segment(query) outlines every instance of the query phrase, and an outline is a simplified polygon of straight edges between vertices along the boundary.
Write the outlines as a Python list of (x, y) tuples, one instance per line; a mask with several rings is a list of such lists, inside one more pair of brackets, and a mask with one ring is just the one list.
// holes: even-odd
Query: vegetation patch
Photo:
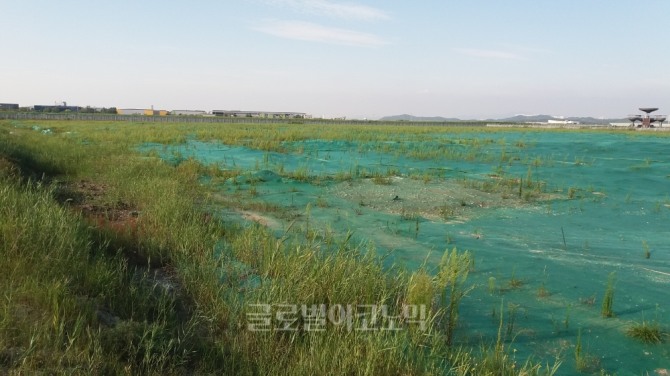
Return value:
[[(597, 372), (611, 360), (586, 351), (571, 338), (575, 324), (589, 323), (595, 351), (604, 353), (620, 331), (605, 330), (623, 323), (614, 313), (614, 278), (608, 282), (598, 311), (592, 281), (608, 278), (605, 270), (616, 269), (621, 281), (616, 292), (622, 302), (650, 299), (667, 280), (663, 252), (653, 253), (652, 244), (663, 244), (656, 230), (666, 215), (652, 175), (665, 161), (631, 169), (630, 147), (651, 152), (666, 141), (638, 145), (624, 133), (568, 133), (470, 128), (288, 124), (172, 124), (57, 121), (0, 121), (0, 290), (0, 374), (214, 374), (553, 374), (560, 363), (573, 363), (568, 349), (575, 348), (574, 361), (579, 372)], [(630, 274), (645, 279), (645, 289), (633, 291)], [(645, 323), (638, 338), (653, 338), (654, 323)], [(267, 311), (271, 328), (258, 330)], [(610, 180), (622, 184), (621, 188), (603, 187)], [(636, 373), (628, 364), (623, 372)], [(311, 330), (322, 322), (324, 330)]]
[[(182, 143), (187, 139), (184, 126), (131, 125), (101, 122), (86, 124), (52, 122), (48, 134), (32, 131), (33, 122), (16, 124), (0, 121), (0, 129), (10, 128), (17, 136), (0, 140), (0, 288), (5, 293), (0, 305), (0, 374), (208, 374), (220, 372), (234, 374), (431, 374), (469, 370), (487, 372), (494, 368), (480, 368), (489, 355), (458, 347), (455, 337), (460, 300), (467, 291), (466, 278), (471, 266), (466, 252), (448, 251), (438, 274), (427, 273), (411, 278), (403, 268), (384, 266), (372, 246), (351, 241), (351, 236), (340, 237), (309, 222), (284, 229), (283, 236), (269, 230), (268, 212), (283, 216), (291, 211), (263, 200), (263, 179), (239, 187), (255, 186), (256, 195), (222, 194), (217, 198), (203, 181), (221, 184), (240, 175), (239, 169), (219, 169), (184, 156), (167, 160), (137, 153), (137, 146), (147, 142)], [(251, 304), (275, 303), (372, 305), (390, 310), (407, 330), (358, 332), (330, 323), (325, 333), (305, 330), (261, 332), (250, 330)], [(285, 141), (308, 137), (302, 130), (294, 129), (271, 134), (272, 139), (239, 138), (234, 142), (265, 150), (286, 150)], [(503, 356), (500, 365), (507, 375), (522, 370), (528, 374), (552, 374), (556, 371), (530, 362), (517, 366), (513, 357)], [(249, 218), (255, 225), (240, 225), (212, 213), (220, 204)], [(311, 184), (313, 175), (303, 168), (289, 178)], [(317, 209), (332, 210), (330, 200), (314, 200)], [(206, 131), (221, 135), (211, 128), (196, 130), (196, 137), (206, 137)], [(356, 130), (354, 137), (373, 137), (367, 130)], [(306, 222), (312, 219), (309, 207), (302, 216)], [(232, 141), (239, 133), (229, 131), (225, 139)], [(251, 133), (268, 131), (251, 125)], [(427, 311), (410, 310), (425, 303)], [(422, 330), (416, 329), (417, 317), (422, 318)], [(356, 318), (355, 325), (371, 324)], [(509, 353), (501, 347), (496, 354)]]
[(644, 320), (640, 322), (632, 324), (626, 329), (626, 334), (631, 337), (636, 339), (642, 342), (650, 344), (657, 344), (661, 343), (666, 335), (662, 330), (660, 326), (657, 322), (649, 322)]

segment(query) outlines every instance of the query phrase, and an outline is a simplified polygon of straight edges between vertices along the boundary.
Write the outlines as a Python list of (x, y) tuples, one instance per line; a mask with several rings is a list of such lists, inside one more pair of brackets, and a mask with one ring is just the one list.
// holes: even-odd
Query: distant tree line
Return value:
[(99, 108), (95, 108), (88, 106), (82, 108), (78, 111), (81, 113), (101, 113), (114, 114), (118, 113), (116, 107), (112, 107), (106, 108), (105, 107)]

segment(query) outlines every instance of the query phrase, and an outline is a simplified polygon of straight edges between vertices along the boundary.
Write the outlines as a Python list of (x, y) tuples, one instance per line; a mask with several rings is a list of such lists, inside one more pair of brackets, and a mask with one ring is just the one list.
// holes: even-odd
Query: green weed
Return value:
[(616, 275), (615, 272), (611, 272), (608, 277), (608, 280), (606, 290), (604, 294), (603, 299), (601, 310), (602, 317), (609, 318), (614, 316), (613, 308), (614, 292), (614, 288)]

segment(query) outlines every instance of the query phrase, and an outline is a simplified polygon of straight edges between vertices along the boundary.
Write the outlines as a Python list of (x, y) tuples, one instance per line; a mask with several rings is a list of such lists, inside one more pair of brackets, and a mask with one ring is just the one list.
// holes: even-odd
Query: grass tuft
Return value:
[(644, 320), (641, 322), (635, 323), (630, 326), (626, 329), (626, 334), (631, 337), (639, 340), (644, 343), (651, 344), (658, 344), (662, 342), (664, 334), (661, 329), (659, 324), (656, 322), (649, 322)]

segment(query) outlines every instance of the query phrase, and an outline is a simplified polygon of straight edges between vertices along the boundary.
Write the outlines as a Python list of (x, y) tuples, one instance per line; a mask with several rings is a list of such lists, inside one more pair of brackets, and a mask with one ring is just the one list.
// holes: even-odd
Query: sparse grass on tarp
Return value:
[(651, 322), (644, 320), (640, 322), (634, 323), (629, 326), (626, 330), (626, 334), (631, 337), (641, 341), (642, 342), (650, 344), (657, 344), (661, 343), (666, 335), (662, 330), (658, 322)]

